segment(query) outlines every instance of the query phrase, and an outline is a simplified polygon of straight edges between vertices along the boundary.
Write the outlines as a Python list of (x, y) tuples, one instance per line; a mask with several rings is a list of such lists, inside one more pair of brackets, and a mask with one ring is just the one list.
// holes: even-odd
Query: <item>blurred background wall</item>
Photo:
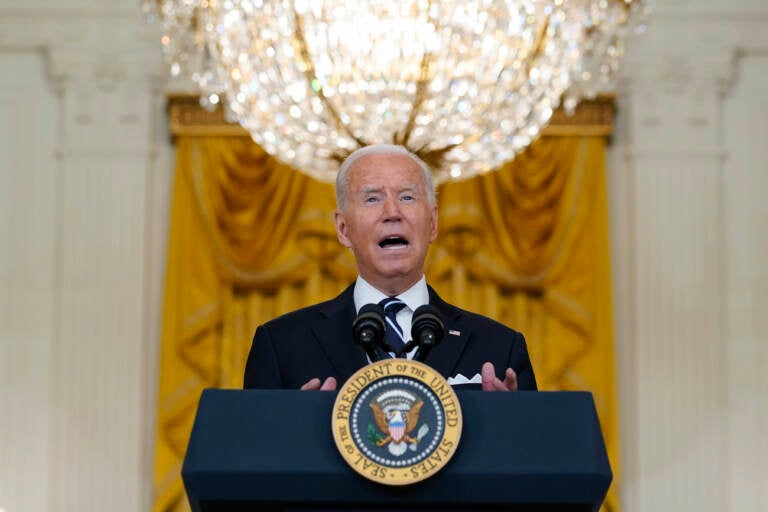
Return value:
[[(145, 24), (134, 1), (33, 0), (22, 3), (2, 0), (0, 4), (0, 510), (7, 512), (50, 511), (146, 511), (151, 505), (158, 352), (168, 218), (174, 157), (163, 106), (169, 85), (159, 52), (159, 27)], [(768, 511), (768, 316), (761, 311), (768, 305), (768, 204), (763, 197), (768, 191), (768, 6), (760, 0), (658, 1), (647, 33), (629, 42), (608, 164), (618, 379), (622, 440), (621, 509), (627, 511)]]

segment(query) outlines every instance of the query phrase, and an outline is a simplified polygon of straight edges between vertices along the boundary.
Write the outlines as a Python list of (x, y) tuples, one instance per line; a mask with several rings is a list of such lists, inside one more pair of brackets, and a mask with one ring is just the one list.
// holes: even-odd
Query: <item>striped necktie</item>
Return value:
[(399, 351), (405, 344), (403, 332), (400, 326), (397, 322), (396, 317), (397, 313), (407, 305), (398, 298), (386, 298), (378, 303), (384, 308), (386, 318), (385, 339), (389, 345), (393, 348), (395, 352)]

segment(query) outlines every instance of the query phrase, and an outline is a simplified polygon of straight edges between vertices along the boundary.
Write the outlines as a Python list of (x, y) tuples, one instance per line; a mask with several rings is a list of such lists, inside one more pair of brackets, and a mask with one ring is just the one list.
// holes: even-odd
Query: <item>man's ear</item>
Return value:
[(345, 216), (343, 210), (336, 210), (334, 213), (334, 220), (336, 229), (337, 237), (339, 241), (344, 247), (351, 248), (351, 242), (348, 237), (347, 230), (348, 226), (347, 225)]
[(434, 241), (438, 234), (438, 209), (437, 205), (433, 205), (431, 215), (431, 228), (429, 240), (430, 243)]

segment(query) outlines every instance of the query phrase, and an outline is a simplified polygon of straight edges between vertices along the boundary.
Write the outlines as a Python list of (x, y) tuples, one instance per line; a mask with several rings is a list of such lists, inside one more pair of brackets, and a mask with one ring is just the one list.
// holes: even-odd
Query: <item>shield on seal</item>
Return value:
[(395, 442), (399, 442), (405, 434), (405, 421), (401, 411), (395, 410), (392, 414), (388, 423), (388, 427), (389, 433), (392, 438)]

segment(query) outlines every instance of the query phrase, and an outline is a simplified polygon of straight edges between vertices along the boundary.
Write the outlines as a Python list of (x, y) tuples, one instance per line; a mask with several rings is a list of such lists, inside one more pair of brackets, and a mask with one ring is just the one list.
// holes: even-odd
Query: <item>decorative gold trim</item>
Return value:
[(166, 101), (169, 123), (169, 132), (172, 137), (183, 136), (248, 136), (247, 131), (237, 124), (229, 123), (225, 118), (223, 110), (220, 106), (212, 111), (205, 110), (199, 103), (199, 95), (183, 94), (169, 94)]
[[(169, 132), (172, 137), (183, 136), (248, 136), (247, 131), (237, 124), (230, 123), (225, 119), (222, 107), (210, 112), (199, 105), (198, 96), (191, 94), (168, 94), (167, 99), (167, 108), (169, 119)], [(560, 108), (555, 111), (550, 122), (541, 133), (545, 136), (575, 136), (579, 135), (600, 136), (612, 136), (616, 99), (614, 94), (598, 95), (594, 100), (585, 100), (580, 103), (573, 115), (569, 116)]]
[(602, 94), (591, 100), (582, 100), (577, 107), (573, 115), (569, 115), (561, 108), (556, 109), (549, 123), (542, 131), (542, 135), (553, 136), (611, 136), (613, 131), (613, 119), (615, 114), (616, 98), (615, 94)]

